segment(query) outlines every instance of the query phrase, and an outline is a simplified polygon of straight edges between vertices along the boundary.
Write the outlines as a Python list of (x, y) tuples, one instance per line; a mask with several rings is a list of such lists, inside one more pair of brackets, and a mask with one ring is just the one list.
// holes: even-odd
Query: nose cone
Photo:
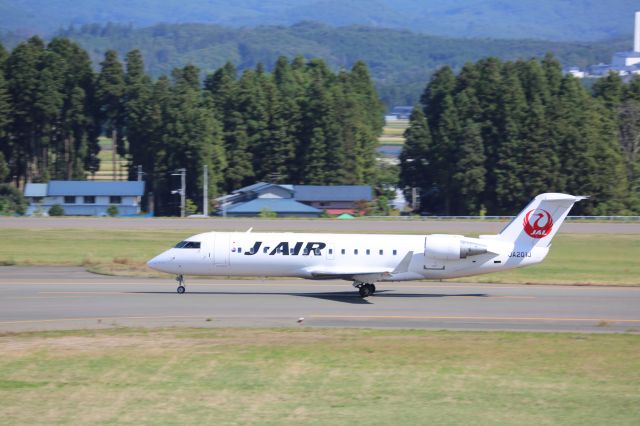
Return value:
[(168, 254), (165, 252), (151, 259), (147, 262), (147, 266), (155, 270), (163, 272), (171, 272), (169, 266), (170, 268), (171, 259)]

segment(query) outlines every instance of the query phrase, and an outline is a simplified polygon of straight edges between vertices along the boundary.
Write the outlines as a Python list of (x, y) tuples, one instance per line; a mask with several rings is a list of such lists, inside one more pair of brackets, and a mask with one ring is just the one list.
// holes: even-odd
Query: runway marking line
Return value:
[(46, 323), (69, 321), (96, 321), (101, 320), (108, 321), (106, 320), (141, 319), (187, 319), (206, 318), (202, 315), (181, 315), (179, 316), (124, 316), (112, 317), (108, 316), (100, 317), (89, 317), (67, 318), (52, 319), (28, 320), (0, 321), (0, 324)]
[(511, 321), (554, 321), (593, 322), (597, 321), (635, 323), (640, 323), (640, 319), (618, 319), (596, 318), (576, 318), (542, 317), (478, 317), (456, 316), (430, 316), (408, 315), (331, 315), (320, 314), (316, 315), (308, 315), (309, 318), (349, 319), (414, 319), (469, 320)]
[[(601, 322), (603, 321), (611, 323), (640, 323), (640, 319), (617, 319), (595, 318), (566, 318), (524, 317), (477, 317), (455, 316), (429, 316), (407, 315), (328, 315), (321, 314), (317, 315), (310, 315), (306, 318), (350, 319), (430, 319), (453, 320), (479, 320), (502, 321), (555, 321), (578, 322)], [(22, 320), (0, 321), (0, 325), (39, 323), (49, 323), (69, 321), (97, 321), (129, 320), (170, 319), (200, 319), (208, 316), (202, 315), (170, 315), (168, 316), (122, 316), (112, 317), (108, 316), (98, 317), (84, 317), (34, 320)], [(247, 316), (233, 316), (223, 315), (218, 318), (247, 318)]]

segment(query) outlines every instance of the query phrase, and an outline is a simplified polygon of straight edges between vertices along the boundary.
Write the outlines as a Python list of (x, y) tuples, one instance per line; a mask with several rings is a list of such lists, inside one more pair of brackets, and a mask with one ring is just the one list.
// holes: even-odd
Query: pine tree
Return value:
[(124, 122), (129, 154), (131, 158), (129, 177), (134, 178), (137, 172), (137, 167), (141, 166), (144, 170), (148, 164), (146, 157), (153, 154), (150, 141), (156, 131), (153, 115), (152, 93), (153, 89), (151, 79), (145, 74), (143, 58), (139, 50), (133, 50), (126, 54), (126, 65), (124, 107), (125, 116)]
[(37, 37), (32, 37), (27, 41), (19, 44), (11, 53), (6, 62), (7, 82), (12, 108), (11, 123), (12, 144), (9, 149), (11, 153), (10, 157), (11, 175), (16, 177), (18, 184), (21, 179), (25, 182), (31, 181), (33, 174), (38, 171), (36, 158), (42, 153), (42, 139), (46, 124), (43, 119), (44, 115), (40, 108), (40, 101), (42, 85), (40, 71), (45, 50), (43, 41)]
[[(426, 199), (430, 193), (434, 182), (434, 166), (429, 158), (432, 141), (430, 128), (422, 110), (417, 107), (413, 109), (409, 122), (409, 125), (404, 134), (405, 142), (399, 158), (400, 162), (400, 176), (399, 185), (407, 190), (405, 195), (409, 196), (411, 188), (419, 188), (422, 196)], [(424, 210), (419, 206), (413, 206), (414, 210)], [(429, 207), (424, 204), (424, 208)]]
[(529, 195), (524, 193), (524, 184), (522, 180), (523, 170), (527, 167), (523, 159), (523, 147), (524, 123), (526, 119), (527, 107), (524, 92), (518, 79), (511, 69), (505, 69), (503, 82), (499, 87), (499, 95), (496, 114), (497, 116), (496, 129), (499, 136), (499, 143), (495, 149), (495, 168), (493, 172), (495, 179), (495, 188), (487, 188), (489, 192), (496, 194), (492, 204), (497, 214), (512, 214), (515, 206), (519, 206), (529, 199)]
[(622, 151), (627, 173), (627, 177), (629, 184), (629, 191), (632, 197), (631, 203), (635, 206), (631, 209), (637, 211), (640, 207), (638, 198), (640, 193), (640, 102), (633, 99), (628, 99), (620, 106), (619, 113), (619, 128)]
[(456, 83), (456, 79), (452, 69), (448, 66), (444, 66), (434, 73), (421, 97), (420, 101), (424, 108), (424, 112), (425, 116), (432, 127), (432, 129), (436, 129), (439, 125), (440, 117), (444, 110), (443, 105), (444, 99), (448, 96), (453, 96)]
[(625, 92), (624, 84), (619, 74), (619, 73), (611, 71), (604, 77), (597, 79), (592, 88), (593, 93), (596, 98), (602, 99), (608, 110), (613, 111), (618, 108), (623, 100)]
[(6, 82), (4, 77), (4, 73), (0, 70), (0, 153), (2, 157), (0, 160), (0, 168), (3, 172), (0, 178), (0, 182), (3, 182), (5, 178), (9, 175), (9, 170), (7, 160), (11, 156), (9, 140), (10, 115), (11, 111), (10, 99)]
[(115, 174), (115, 157), (116, 153), (121, 156), (126, 154), (123, 135), (124, 119), (124, 101), (126, 88), (124, 71), (122, 65), (118, 59), (117, 54), (114, 50), (108, 50), (103, 61), (100, 65), (101, 69), (96, 82), (96, 101), (99, 106), (100, 121), (106, 125), (107, 131), (112, 139), (112, 160)]
[(58, 121), (53, 127), (51, 133), (55, 158), (55, 165), (51, 171), (52, 175), (59, 179), (85, 179), (84, 166), (86, 158), (89, 154), (91, 144), (98, 141), (91, 141), (93, 122), (93, 107), (88, 95), (93, 91), (94, 75), (88, 54), (78, 45), (65, 38), (54, 38), (47, 47), (47, 51), (56, 57), (54, 70), (57, 78), (62, 82), (60, 92), (62, 99), (62, 105), (57, 116)]
[(485, 178), (486, 174), (483, 142), (479, 125), (468, 118), (463, 124), (457, 145), (457, 160), (454, 165), (451, 187), (457, 197), (454, 201), (455, 208), (453, 213), (461, 215), (479, 215), (482, 209), (483, 195), (485, 188)]

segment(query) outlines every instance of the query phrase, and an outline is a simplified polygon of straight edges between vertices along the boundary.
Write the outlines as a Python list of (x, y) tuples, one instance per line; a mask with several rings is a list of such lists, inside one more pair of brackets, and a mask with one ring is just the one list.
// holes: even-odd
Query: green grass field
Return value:
[(403, 145), (405, 141), (404, 137), (404, 133), (407, 128), (409, 123), (408, 120), (400, 120), (387, 123), (383, 128), (383, 133), (378, 139), (379, 145)]
[[(168, 231), (162, 230), (142, 231), (124, 230), (90, 231), (78, 229), (56, 230), (25, 230), (1, 229), (0, 234), (0, 264), (11, 265), (83, 265), (96, 272), (112, 274), (143, 275), (155, 275), (146, 267), (145, 262), (187, 236), (198, 231)], [(640, 285), (640, 238), (636, 235), (616, 235), (560, 234), (555, 239), (550, 253), (543, 263), (532, 267), (498, 273), (465, 278), (464, 281), (500, 283), (582, 284)]]
[(155, 330), (129, 329), (11, 334), (0, 336), (0, 423), (10, 425), (65, 424), (150, 424), (280, 425), (284, 424), (335, 425), (637, 425), (640, 418), (640, 335), (451, 332), (345, 329), (174, 329)]

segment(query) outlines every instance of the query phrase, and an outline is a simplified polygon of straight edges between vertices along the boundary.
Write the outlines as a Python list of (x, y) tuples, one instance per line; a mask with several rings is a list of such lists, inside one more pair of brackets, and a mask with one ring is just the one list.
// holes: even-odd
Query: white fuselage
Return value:
[(547, 247), (536, 247), (523, 251), (514, 250), (514, 243), (492, 236), (473, 238), (452, 235), (436, 236), (485, 247), (485, 253), (456, 257), (458, 252), (446, 256), (429, 250), (427, 239), (435, 236), (417, 235), (274, 233), (243, 233), (209, 232), (190, 237), (181, 243), (191, 242), (184, 248), (171, 248), (148, 262), (150, 267), (164, 272), (183, 275), (264, 276), (298, 277), (316, 279), (340, 278), (349, 279), (371, 276), (373, 281), (391, 281), (450, 278), (479, 274), (520, 267), (541, 262), (549, 251)]

